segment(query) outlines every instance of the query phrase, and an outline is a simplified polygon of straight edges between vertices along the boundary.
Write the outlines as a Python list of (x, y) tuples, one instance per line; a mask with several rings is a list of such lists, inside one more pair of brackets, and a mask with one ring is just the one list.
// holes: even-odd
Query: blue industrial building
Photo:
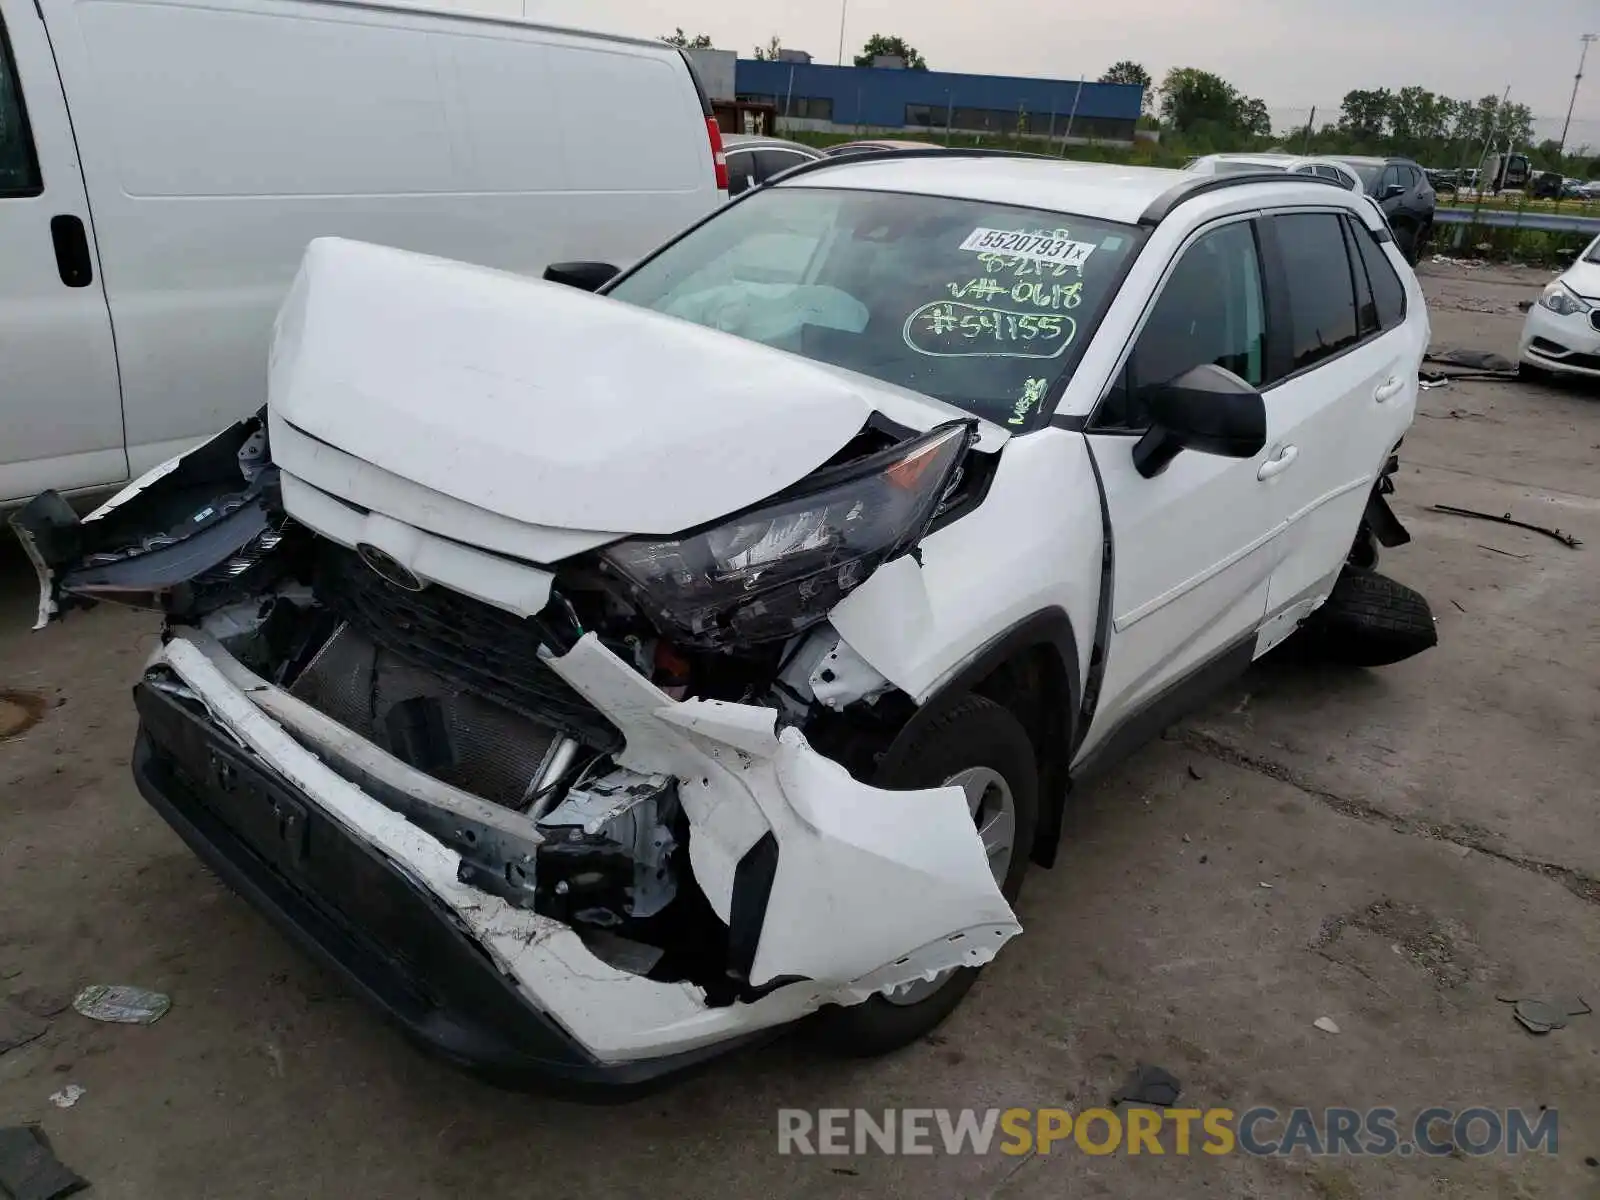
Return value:
[(1073, 138), (1131, 141), (1142, 106), (1143, 87), (1132, 85), (926, 71), (889, 67), (838, 67), (805, 62), (740, 60), (736, 63), (736, 88), (738, 101), (774, 105), (780, 119), (817, 127), (945, 131), (1066, 136), (1069, 128)]

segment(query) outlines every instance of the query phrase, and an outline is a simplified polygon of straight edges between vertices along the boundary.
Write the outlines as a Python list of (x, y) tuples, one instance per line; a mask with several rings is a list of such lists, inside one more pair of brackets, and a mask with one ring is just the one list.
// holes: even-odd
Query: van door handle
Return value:
[(74, 215), (64, 214), (52, 218), (49, 224), (61, 282), (68, 287), (78, 288), (90, 285), (93, 280), (93, 269), (85, 227), (81, 219)]
[(1384, 403), (1401, 392), (1404, 387), (1404, 380), (1396, 376), (1392, 376), (1376, 388), (1374, 394), (1374, 400), (1378, 403)]
[(1275, 458), (1268, 460), (1261, 465), (1258, 471), (1258, 480), (1267, 480), (1281, 473), (1294, 463), (1298, 455), (1298, 448), (1292, 444), (1282, 446)]

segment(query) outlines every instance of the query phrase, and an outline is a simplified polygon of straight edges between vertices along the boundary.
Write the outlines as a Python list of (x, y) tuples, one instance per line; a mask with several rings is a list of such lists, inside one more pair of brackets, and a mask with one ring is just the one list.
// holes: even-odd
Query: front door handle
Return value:
[(1404, 387), (1404, 380), (1399, 377), (1392, 376), (1374, 390), (1374, 400), (1378, 403), (1384, 403), (1400, 393)]
[(1283, 472), (1294, 463), (1298, 455), (1298, 448), (1292, 444), (1282, 446), (1276, 457), (1268, 460), (1262, 464), (1258, 470), (1258, 480), (1267, 480)]
[(65, 286), (76, 288), (88, 286), (93, 280), (92, 262), (85, 228), (81, 219), (74, 215), (64, 214), (51, 218), (50, 228), (60, 279)]

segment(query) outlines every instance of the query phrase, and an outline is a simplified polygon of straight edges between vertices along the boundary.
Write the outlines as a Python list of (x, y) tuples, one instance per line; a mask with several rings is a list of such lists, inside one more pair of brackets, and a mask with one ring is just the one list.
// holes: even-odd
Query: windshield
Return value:
[(1589, 246), (1583, 256), (1583, 261), (1591, 263), (1600, 263), (1600, 238), (1596, 238)]
[(1131, 226), (987, 203), (930, 196), (779, 186), (752, 194), (667, 247), (608, 290), (608, 296), (924, 393), (1006, 426), (1029, 426), (1055, 385), (1069, 377), (1123, 276), (1141, 234)]

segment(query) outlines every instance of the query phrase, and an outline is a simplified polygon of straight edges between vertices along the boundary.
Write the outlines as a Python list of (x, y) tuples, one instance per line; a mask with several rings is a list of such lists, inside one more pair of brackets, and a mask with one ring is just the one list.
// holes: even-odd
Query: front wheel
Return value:
[[(873, 785), (898, 791), (957, 785), (963, 789), (996, 880), (1008, 902), (1014, 904), (1029, 863), (1038, 816), (1039, 779), (1032, 744), (1020, 722), (1004, 707), (983, 697), (969, 696), (929, 723), (899, 760), (901, 765), (874, 778)], [(841, 1054), (862, 1057), (884, 1054), (914, 1042), (935, 1028), (955, 1009), (978, 975), (979, 968), (954, 968), (928, 980), (919, 980), (856, 1005), (824, 1009), (817, 1017), (818, 1034), (825, 1046)]]

